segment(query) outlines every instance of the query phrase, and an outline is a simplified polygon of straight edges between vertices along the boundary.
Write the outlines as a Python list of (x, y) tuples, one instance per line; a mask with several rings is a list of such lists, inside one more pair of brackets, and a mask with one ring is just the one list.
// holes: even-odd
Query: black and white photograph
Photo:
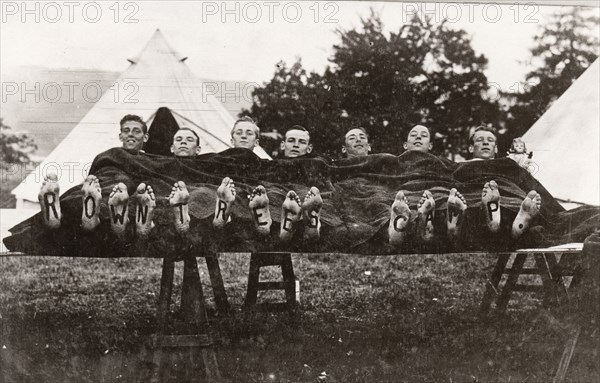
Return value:
[(598, 0), (394, 1), (194, 1), (190, 0), (0, 1), (0, 383), (217, 382), (299, 382), (590, 383), (600, 381), (600, 6)]

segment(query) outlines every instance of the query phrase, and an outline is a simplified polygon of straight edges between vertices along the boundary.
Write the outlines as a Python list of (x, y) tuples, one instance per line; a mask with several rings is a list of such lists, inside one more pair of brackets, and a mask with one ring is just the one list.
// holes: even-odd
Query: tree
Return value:
[(416, 124), (424, 124), (444, 136), (444, 144), (451, 154), (466, 154), (468, 133), (470, 129), (484, 123), (499, 124), (501, 112), (496, 102), (483, 98), (489, 88), (484, 72), (488, 60), (482, 55), (477, 55), (472, 48), (470, 39), (465, 31), (449, 29), (445, 22), (435, 25), (428, 19), (415, 17), (388, 38), (382, 32), (383, 27), (377, 16), (372, 14), (370, 18), (363, 21), (363, 32), (352, 31), (340, 32), (342, 44), (334, 47), (335, 53), (333, 60), (337, 84), (348, 92), (342, 105), (357, 120), (371, 131), (376, 145), (383, 151), (397, 154), (409, 131)]
[[(271, 81), (253, 91), (254, 102), (249, 111), (244, 109), (240, 115), (250, 115), (258, 122), (262, 132), (270, 132), (277, 131), (282, 134), (285, 129), (295, 125), (300, 125), (311, 131), (312, 142), (330, 142), (337, 138), (332, 133), (339, 129), (329, 129), (340, 124), (341, 116), (337, 98), (330, 91), (330, 87), (324, 77), (316, 73), (308, 73), (302, 67), (301, 60), (298, 59), (290, 68), (282, 61), (277, 64), (277, 69)], [(322, 146), (323, 153), (331, 155), (331, 149), (327, 146)], [(269, 151), (275, 148), (265, 148)]]
[(465, 154), (468, 130), (482, 123), (499, 124), (502, 114), (496, 102), (485, 98), (488, 88), (487, 79), (483, 72), (488, 60), (482, 55), (477, 55), (472, 48), (469, 36), (463, 30), (452, 30), (444, 23), (433, 25), (429, 19), (414, 18), (396, 33), (385, 34), (380, 18), (372, 12), (369, 17), (362, 20), (362, 30), (337, 30), (340, 42), (334, 46), (330, 65), (322, 74), (304, 72), (299, 61), (289, 69), (282, 64), (270, 82), (255, 90), (255, 102), (249, 111), (242, 112), (257, 118), (262, 130), (279, 129), (297, 124), (313, 129), (311, 136), (318, 152), (330, 155), (339, 154), (345, 131), (354, 126), (363, 126), (368, 130), (376, 152), (399, 153), (410, 128), (416, 124), (424, 124), (442, 134), (451, 152)]
[(19, 133), (13, 132), (11, 128), (3, 123), (3, 121), (0, 117), (0, 163), (4, 166), (10, 163), (17, 163), (26, 164), (31, 163), (30, 154), (37, 149), (37, 147), (34, 142), (33, 138), (25, 133)]
[(535, 46), (531, 50), (531, 63), (533, 67), (526, 76), (526, 81), (523, 87), (524, 91), (516, 95), (516, 104), (510, 108), (510, 113), (508, 125), (512, 136), (519, 136), (526, 132), (536, 121), (598, 57), (599, 43), (598, 38), (593, 34), (598, 32), (599, 20), (594, 14), (576, 7), (567, 7), (552, 15), (550, 21), (544, 25), (534, 40)]

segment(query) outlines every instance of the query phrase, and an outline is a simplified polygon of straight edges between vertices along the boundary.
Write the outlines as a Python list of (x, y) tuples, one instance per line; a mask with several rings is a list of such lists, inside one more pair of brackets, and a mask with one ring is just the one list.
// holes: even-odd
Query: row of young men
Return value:
[[(318, 188), (312, 186), (303, 201), (294, 191), (289, 191), (283, 204), (279, 234), (281, 241), (286, 242), (292, 239), (298, 226), (303, 223), (305, 240), (317, 240), (320, 235), (320, 212), (323, 202)], [(398, 248), (405, 242), (411, 215), (408, 199), (403, 191), (399, 191), (391, 207), (388, 231), (390, 244)], [(86, 230), (92, 230), (100, 224), (99, 211), (101, 192), (98, 178), (91, 174), (85, 181), (83, 187), (83, 200), (82, 227)], [(154, 226), (152, 219), (156, 198), (151, 186), (143, 183), (138, 186), (135, 196), (136, 202), (136, 233), (141, 236), (147, 235)], [(123, 234), (129, 221), (127, 212), (129, 197), (126, 184), (120, 183), (113, 188), (108, 201), (111, 218), (111, 227), (114, 233)], [(120, 139), (125, 149), (140, 152), (148, 138), (147, 126), (139, 116), (127, 115), (121, 121)], [(60, 206), (55, 206), (59, 193), (55, 175), (49, 175), (42, 186), (39, 197), (47, 227), (54, 228), (60, 227)], [(213, 223), (214, 228), (223, 228), (231, 219), (231, 211), (236, 195), (235, 182), (226, 176), (218, 188)], [(269, 234), (272, 223), (267, 193), (263, 185), (258, 185), (249, 196), (249, 208), (252, 210), (257, 234)], [(189, 230), (190, 217), (188, 210), (189, 193), (183, 180), (174, 184), (168, 200), (173, 210), (174, 224), (177, 231), (183, 233)], [(435, 203), (432, 193), (426, 190), (418, 202), (416, 226), (419, 237), (426, 243), (434, 238), (433, 218)], [(490, 181), (482, 187), (482, 204), (489, 231), (496, 232), (500, 227), (500, 194), (496, 182)], [(302, 127), (296, 126), (286, 132), (281, 148), (286, 158), (295, 158), (310, 154), (312, 150), (309, 133)], [(252, 150), (258, 143), (260, 130), (251, 118), (245, 117), (235, 122), (231, 132), (231, 142), (234, 147)], [(526, 231), (531, 221), (539, 211), (542, 199), (536, 191), (530, 191), (524, 200), (512, 226), (512, 234), (516, 239)], [(474, 160), (493, 159), (497, 152), (495, 133), (486, 127), (481, 127), (472, 135), (470, 149)], [(455, 189), (451, 189), (447, 205), (447, 230), (450, 238), (458, 238), (467, 204), (465, 198)], [(181, 128), (175, 134), (170, 148), (175, 157), (188, 157), (200, 154), (200, 137), (190, 128)], [(370, 149), (367, 133), (361, 128), (353, 128), (346, 133), (342, 152), (351, 157), (368, 156)], [(404, 145), (405, 150), (431, 151), (431, 135), (428, 128), (418, 125), (411, 129)]]
[[(133, 151), (141, 151), (149, 136), (145, 122), (139, 116), (127, 115), (121, 121), (121, 131), (119, 136), (124, 148)], [(280, 146), (285, 158), (294, 158), (309, 155), (313, 149), (309, 132), (301, 126), (295, 125), (286, 132)], [(475, 160), (481, 160), (494, 159), (497, 153), (495, 129), (485, 126), (479, 126), (471, 136), (469, 150)], [(236, 148), (244, 148), (252, 150), (259, 145), (260, 130), (256, 123), (249, 117), (243, 117), (235, 122), (231, 131), (231, 144)], [(348, 158), (368, 156), (371, 151), (368, 134), (364, 128), (358, 127), (347, 131), (340, 151)], [(200, 154), (201, 150), (199, 137), (192, 129), (183, 128), (175, 134), (171, 150), (176, 156), (184, 157)], [(403, 146), (406, 151), (414, 150), (428, 153), (432, 148), (432, 135), (430, 129), (422, 125), (416, 125), (411, 129)]]

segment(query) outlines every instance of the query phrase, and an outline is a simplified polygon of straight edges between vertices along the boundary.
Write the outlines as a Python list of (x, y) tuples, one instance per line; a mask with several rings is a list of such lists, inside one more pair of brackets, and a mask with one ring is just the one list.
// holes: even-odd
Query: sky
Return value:
[(424, 3), (305, 1), (257, 1), (251, 2), (193, 1), (83, 1), (29, 2), (1, 1), (2, 17), (0, 28), (0, 71), (7, 73), (19, 66), (40, 66), (52, 68), (93, 68), (122, 72), (129, 64), (125, 59), (133, 57), (141, 51), (156, 29), (160, 28), (171, 46), (188, 58), (187, 63), (198, 77), (222, 80), (241, 80), (260, 83), (270, 80), (275, 70), (275, 65), (280, 59), (291, 65), (299, 57), (306, 69), (322, 72), (333, 52), (332, 46), (340, 40), (334, 31), (339, 28), (350, 29), (360, 26), (360, 18), (368, 15), (370, 6), (381, 15), (386, 31), (397, 31), (402, 23), (418, 12), (427, 14), (436, 21), (446, 18), (453, 27), (465, 29), (471, 36), (474, 49), (489, 58), (488, 79), (498, 87), (506, 91), (517, 88), (516, 84), (524, 78), (534, 37), (545, 20), (558, 7), (527, 5), (501, 5)]

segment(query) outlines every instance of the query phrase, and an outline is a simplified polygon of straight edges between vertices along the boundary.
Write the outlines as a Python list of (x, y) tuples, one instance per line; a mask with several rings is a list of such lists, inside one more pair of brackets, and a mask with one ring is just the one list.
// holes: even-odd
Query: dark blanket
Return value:
[[(98, 155), (89, 171), (98, 177), (102, 186), (101, 225), (91, 233), (81, 230), (82, 198), (80, 185), (68, 191), (60, 198), (63, 215), (61, 228), (55, 231), (45, 230), (40, 213), (11, 229), (12, 236), (5, 239), (6, 248), (31, 254), (106, 257), (137, 256), (162, 257), (192, 252), (199, 255), (206, 252), (275, 250), (362, 253), (369, 254), (463, 251), (496, 251), (580, 241), (600, 226), (600, 209), (589, 206), (566, 212), (541, 184), (525, 170), (509, 159), (455, 163), (425, 153), (408, 152), (398, 156), (378, 154), (367, 157), (334, 161), (317, 157), (269, 161), (260, 159), (250, 151), (243, 149), (232, 149), (216, 154), (207, 154), (192, 158), (177, 158), (146, 154), (133, 154), (121, 148), (115, 148)], [(152, 185), (158, 200), (154, 219), (156, 226), (148, 237), (140, 242), (135, 235), (134, 203), (130, 202), (130, 223), (125, 238), (120, 239), (111, 234), (107, 201), (111, 190), (119, 181), (126, 184), (130, 195), (134, 194), (137, 186), (142, 182)], [(398, 190), (406, 190), (411, 210), (415, 210), (420, 196), (426, 188), (432, 192), (436, 201), (435, 225), (435, 240), (424, 245), (412, 231), (405, 245), (400, 249), (391, 248), (387, 243), (387, 227), (390, 217), (390, 207)], [(312, 185), (318, 187), (323, 197), (321, 241), (309, 243), (302, 240), (302, 228), (288, 245), (281, 244), (278, 237), (282, 203), (288, 191), (294, 189), (302, 199)], [(178, 235), (173, 228), (173, 216), (166, 199), (174, 182), (184, 180), (190, 192), (191, 229), (187, 235)], [(450, 245), (446, 235), (446, 202), (449, 190), (456, 187), (465, 197), (469, 206), (458, 245)], [(217, 186), (226, 175), (234, 179), (238, 194), (234, 204), (232, 221), (221, 231), (212, 228)], [(268, 193), (273, 221), (271, 235), (262, 237), (255, 233), (247, 196), (259, 184), (264, 185)], [(528, 232), (517, 241), (511, 239), (510, 228), (522, 201), (529, 190), (536, 190), (542, 197), (541, 211)], [(481, 191), (484, 183), (491, 180), (498, 182), (501, 195), (502, 222), (500, 231), (492, 235), (487, 229), (481, 204)]]

